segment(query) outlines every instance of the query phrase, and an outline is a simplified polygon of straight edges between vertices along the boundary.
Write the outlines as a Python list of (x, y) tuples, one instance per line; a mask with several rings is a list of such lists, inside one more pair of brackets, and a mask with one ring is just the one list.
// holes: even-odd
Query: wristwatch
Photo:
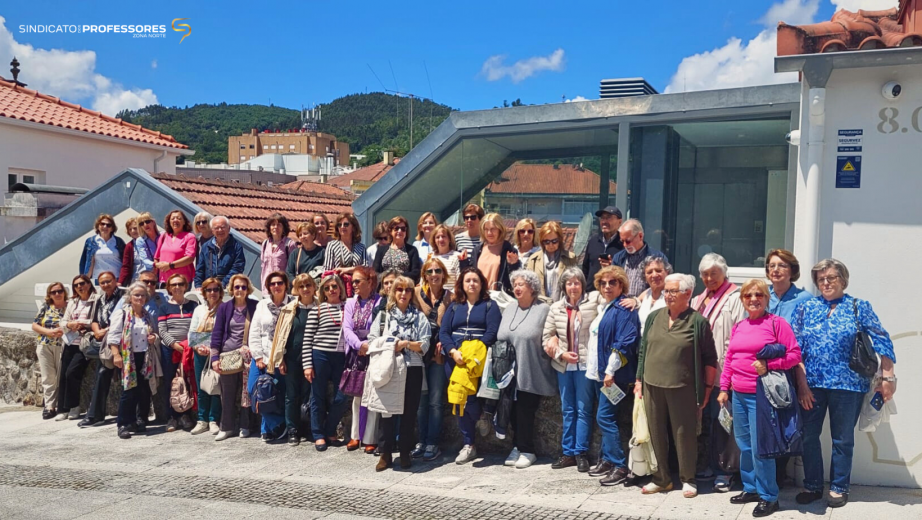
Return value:
[(897, 381), (897, 377), (895, 376), (883, 376), (881, 379), (882, 382), (887, 382), (896, 383)]

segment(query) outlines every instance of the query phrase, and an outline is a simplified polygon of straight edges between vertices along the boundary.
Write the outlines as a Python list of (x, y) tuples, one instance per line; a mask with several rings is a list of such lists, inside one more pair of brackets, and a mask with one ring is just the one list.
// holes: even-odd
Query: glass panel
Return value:
[(13, 185), (17, 183), (17, 175), (15, 174), (8, 174), (8, 189), (10, 189)]

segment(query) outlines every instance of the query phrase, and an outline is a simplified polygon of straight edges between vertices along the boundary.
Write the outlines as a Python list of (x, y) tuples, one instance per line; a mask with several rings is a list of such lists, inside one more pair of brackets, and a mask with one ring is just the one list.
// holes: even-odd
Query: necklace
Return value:
[[(334, 326), (340, 327), (343, 323), (342, 308), (342, 303), (337, 304), (333, 304), (327, 303), (326, 309), (328, 309), (327, 313)], [(336, 306), (340, 307), (338, 313), (339, 317), (339, 321), (337, 321), (336, 314), (331, 309)]]
[(534, 303), (526, 310), (522, 319), (517, 326), (513, 323), (518, 312), (520, 306), (516, 305), (514, 312), (513, 318), (511, 320), (510, 327), (510, 331), (513, 332), (526, 320), (529, 313), (532, 307), (534, 307)]

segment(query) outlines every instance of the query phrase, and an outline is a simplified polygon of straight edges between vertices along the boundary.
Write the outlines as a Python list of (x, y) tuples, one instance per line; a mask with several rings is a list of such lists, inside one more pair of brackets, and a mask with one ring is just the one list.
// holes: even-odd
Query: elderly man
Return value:
[(666, 259), (665, 254), (649, 246), (644, 240), (644, 231), (640, 222), (635, 219), (628, 219), (618, 229), (624, 249), (616, 254), (612, 259), (611, 264), (624, 268), (628, 277), (630, 287), (627, 293), (629, 297), (634, 298), (636, 303), (636, 297), (648, 288), (641, 263), (649, 256)]
[(590, 237), (587, 244), (582, 265), (583, 272), (587, 280), (593, 280), (595, 275), (601, 268), (612, 264), (612, 257), (623, 249), (621, 239), (617, 231), (622, 223), (622, 212), (616, 206), (608, 206), (596, 212), (599, 222), (600, 232)]
[(195, 288), (200, 288), (202, 283), (208, 278), (215, 277), (222, 281), (222, 285), (226, 286), (234, 274), (242, 273), (246, 264), (243, 247), (230, 233), (231, 226), (228, 218), (223, 216), (217, 216), (211, 219), (211, 230), (214, 236), (202, 246), (197, 258), (194, 284)]

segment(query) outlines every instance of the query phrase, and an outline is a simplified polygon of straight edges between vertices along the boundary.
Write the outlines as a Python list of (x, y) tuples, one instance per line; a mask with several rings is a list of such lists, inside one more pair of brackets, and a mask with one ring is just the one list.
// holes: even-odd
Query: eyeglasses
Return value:
[(760, 299), (765, 296), (764, 294), (760, 293), (750, 293), (743, 295), (744, 300), (745, 299)]
[(555, 245), (559, 243), (559, 239), (555, 238), (556, 239), (550, 239), (544, 240), (543, 239), (542, 244), (546, 246), (549, 245)]
[(663, 293), (670, 296), (676, 296), (685, 292), (677, 289), (666, 289), (662, 291), (664, 292)]
[(462, 218), (464, 218), (464, 221), (472, 221), (479, 220), (480, 217), (476, 215), (466, 215)]
[(522, 229), (518, 231), (518, 234), (521, 234), (532, 235), (536, 232), (532, 229)]
[(209, 293), (219, 293), (223, 290), (221, 288), (217, 287), (212, 287), (204, 289), (204, 292)]
[(351, 226), (351, 223), (349, 222), (343, 222), (337, 225), (340, 228), (347, 228)]
[(157, 280), (141, 280), (141, 284), (142, 283), (146, 285), (157, 285)]
[(599, 286), (601, 287), (605, 287), (609, 286), (613, 287), (619, 285), (619, 282), (616, 280), (600, 280), (599, 282)]
[(110, 228), (114, 226), (110, 223), (106, 222), (102, 222), (99, 224), (99, 228), (100, 227)]
[(66, 294), (66, 291), (62, 289), (56, 289), (58, 290), (53, 290), (49, 293), (52, 295)]
[(430, 275), (435, 274), (442, 274), (444, 273), (443, 269), (439, 268), (435, 268), (433, 269), (427, 269), (425, 272)]
[(245, 285), (235, 285), (234, 287), (233, 285), (233, 290), (244, 290), (244, 291), (249, 289), (249, 287)]
[(80, 281), (73, 284), (74, 289), (75, 288), (79, 288), (84, 286), (88, 284), (84, 281)]
[(207, 220), (198, 220), (200, 221), (196, 221), (195, 224), (200, 226), (209, 224)]
[(286, 282), (282, 281), (273, 281), (268, 284), (269, 287), (274, 287), (285, 286), (287, 285)]
[(836, 282), (836, 281), (841, 277), (837, 275), (834, 275), (830, 276), (817, 278), (817, 282), (820, 284), (832, 284)]
[(773, 263), (768, 265), (768, 269), (771, 270), (785, 270), (790, 269), (790, 265), (785, 263)]
[(389, 237), (385, 237), (387, 236), (383, 237), (377, 237), (376, 239), (378, 242), (387, 241), (389, 240)]
[(361, 283), (366, 281), (365, 279), (357, 278), (353, 278), (352, 283), (353, 286), (356, 286), (361, 284)]
[(328, 285), (323, 287), (324, 292), (333, 292), (334, 290), (338, 291), (339, 287), (336, 285)]
[(148, 219), (141, 222), (140, 223), (142, 226), (145, 225), (149, 224), (154, 222), (154, 220), (150, 219)]
[(173, 283), (169, 284), (169, 287), (173, 288), (174, 287), (185, 287), (187, 284), (183, 282), (178, 282), (180, 283)]
[(622, 239), (622, 243), (625, 244), (630, 244), (634, 242), (634, 241), (638, 239), (638, 236), (634, 236), (627, 239)]
[(407, 231), (407, 227), (405, 226), (396, 226), (391, 229), (396, 232), (405, 232)]
[(407, 287), (398, 287), (394, 288), (394, 293), (403, 293), (412, 292), (413, 288)]

